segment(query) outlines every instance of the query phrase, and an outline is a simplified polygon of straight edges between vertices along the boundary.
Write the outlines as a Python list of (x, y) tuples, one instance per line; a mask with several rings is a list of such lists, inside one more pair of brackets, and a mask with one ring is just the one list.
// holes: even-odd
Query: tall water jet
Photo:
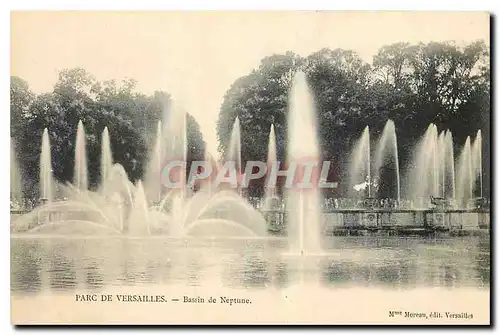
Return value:
[(444, 199), (445, 195), (445, 144), (444, 139), (445, 135), (445, 131), (441, 131), (439, 134), (437, 141), (437, 159), (439, 172), (438, 175), (439, 183), (438, 181), (439, 187), (439, 192), (440, 194)]
[(438, 169), (439, 164), (438, 145), (438, 138), (437, 127), (431, 123), (428, 127), (422, 138), (417, 145), (411, 166), (410, 174), (408, 177), (407, 184), (405, 188), (408, 192), (407, 197), (417, 202), (417, 207), (427, 208), (430, 204), (430, 196), (440, 196), (439, 179), (440, 169)]
[(148, 162), (144, 184), (145, 191), (147, 198), (151, 203), (160, 204), (168, 194), (168, 188), (166, 187), (164, 178), (169, 176), (163, 175), (164, 171), (163, 168), (168, 161), (181, 160), (185, 161), (185, 156), (183, 148), (184, 144), (185, 126), (180, 117), (177, 105), (168, 97), (164, 97), (160, 102), (162, 111), (161, 119), (157, 123), (156, 132), (152, 148), (148, 153)]
[(455, 176), (455, 164), (454, 153), (452, 131), (447, 131), (445, 135), (445, 155), (444, 153), (445, 158), (444, 167), (445, 165), (446, 188), (445, 198), (449, 199), (456, 199)]
[(43, 132), (42, 139), (42, 143), (40, 159), (40, 196), (44, 201), (51, 202), (53, 198), (52, 191), (53, 185), (53, 181), (51, 159), (51, 154), (50, 141), (48, 131), (46, 127)]
[(103, 185), (108, 178), (111, 170), (114, 164), (112, 154), (108, 129), (106, 125), (103, 131), (102, 135), (101, 146), (101, 163), (100, 167), (101, 177), (101, 185)]
[(473, 182), (472, 163), (470, 137), (468, 136), (466, 140), (463, 148), (459, 158), (457, 176), (457, 200), (462, 207), (466, 207), (469, 200), (473, 198)]
[[(187, 154), (187, 114), (178, 104), (170, 100), (163, 103), (163, 110), (162, 121), (158, 122), (156, 136), (155, 146), (151, 154), (150, 163), (145, 184), (147, 188), (148, 199), (159, 204), (169, 202), (174, 190), (176, 195), (185, 198), (186, 184)], [(181, 166), (174, 164), (169, 170), (165, 169), (166, 164), (172, 162), (182, 162)]]
[[(170, 145), (166, 153), (167, 160), (180, 160), (187, 165), (187, 113), (176, 103), (172, 101), (171, 105), (169, 132), (167, 135), (169, 140), (167, 141)], [(176, 176), (179, 182), (182, 195), (185, 193), (186, 177), (186, 166), (178, 170), (180, 175)]]
[[(305, 162), (318, 164), (320, 159), (317, 136), (316, 118), (313, 98), (307, 83), (306, 75), (300, 71), (295, 74), (292, 84), (288, 114), (288, 136), (287, 159), (289, 164), (300, 164)], [(313, 253), (321, 251), (320, 197), (321, 198), (320, 190), (315, 186), (311, 188), (298, 188), (298, 184), (286, 189), (287, 200), (288, 236), (292, 253)]]
[[(474, 186), (475, 195), (481, 198), (483, 197), (483, 187), (482, 164), (482, 137), (481, 130), (478, 130), (472, 146), (472, 152), (471, 154), (472, 158)], [(478, 181), (479, 185), (475, 185)]]
[(434, 184), (433, 193), (435, 196), (439, 196), (439, 173), (440, 169), (438, 167), (438, 132), (437, 127), (434, 123), (433, 126), (432, 135), (431, 139), (432, 157), (433, 180)]
[(467, 164), (469, 183), (469, 190), (470, 198), (471, 200), (474, 196), (474, 179), (473, 174), (472, 155), (472, 148), (469, 136), (468, 138), (469, 141), (467, 151), (468, 149), (467, 158)]
[(351, 155), (350, 174), (350, 184), (351, 186), (349, 192), (351, 196), (355, 196), (359, 190), (365, 190), (364, 196), (371, 197), (371, 168), (370, 139), (369, 126), (366, 126), (360, 138), (355, 145)]
[(15, 148), (13, 142), (11, 138), (10, 147), (10, 197), (11, 201), (20, 206), (22, 201), (22, 193), (21, 174), (18, 163)]
[[(272, 124), (271, 127), (269, 135), (268, 150), (267, 161), (268, 171), (274, 162), (277, 162), (277, 158), (276, 139), (274, 124)], [(276, 197), (276, 185), (270, 186), (269, 187), (266, 182), (265, 195), (265, 200), (272, 199)]]
[(73, 184), (77, 189), (82, 190), (88, 190), (88, 173), (87, 168), (86, 145), (85, 132), (83, 124), (81, 119), (78, 124), (76, 137), (75, 152), (74, 173), (73, 180)]
[(172, 169), (168, 176), (162, 170), (162, 179), (169, 178), (171, 182), (177, 185), (169, 189), (161, 203), (163, 204), (168, 200), (172, 222), (169, 227), (181, 227), (184, 221), (185, 211), (185, 203), (188, 196), (186, 187), (187, 167), (187, 148), (188, 144), (187, 131), (187, 112), (179, 106), (176, 102), (172, 101), (170, 105), (170, 109), (168, 133), (161, 136), (167, 138), (168, 149), (165, 152), (166, 161), (181, 161), (183, 166)]
[[(397, 140), (397, 138), (394, 121), (388, 120), (385, 125), (380, 139), (376, 148), (375, 157), (375, 162), (374, 171), (379, 181), (379, 187), (378, 193), (381, 193), (380, 186), (384, 187), (384, 185), (380, 185), (380, 180), (391, 180), (388, 185), (385, 185), (388, 193), (389, 193), (391, 198), (396, 198), (399, 202), (400, 198), (400, 181), (399, 162)], [(388, 179), (382, 176), (383, 173), (388, 175)], [(395, 183), (390, 179), (395, 178)], [(395, 185), (395, 189), (391, 185)]]
[(149, 159), (146, 174), (144, 185), (146, 194), (148, 200), (155, 203), (159, 203), (162, 198), (162, 193), (161, 176), (163, 160), (164, 160), (165, 148), (163, 134), (163, 124), (160, 119), (157, 124), (155, 139), (152, 151), (149, 152)]
[(240, 122), (239, 117), (236, 117), (233, 126), (229, 145), (229, 149), (226, 161), (234, 162), (235, 168), (238, 176), (240, 175), (242, 170), (241, 151), (241, 139)]

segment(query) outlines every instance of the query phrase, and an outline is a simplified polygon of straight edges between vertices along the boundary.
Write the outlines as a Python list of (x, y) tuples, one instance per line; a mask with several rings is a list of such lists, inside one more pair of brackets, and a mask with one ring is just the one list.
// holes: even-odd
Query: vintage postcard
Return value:
[(309, 324), (340, 325), (490, 325), (491, 248), (490, 205), (491, 188), (490, 15), (485, 12), (337, 12), (333, 11), (87, 12), (15, 12), (11, 12), (10, 138), (11, 320), (14, 325), (60, 324), (143, 325), (292, 325)]

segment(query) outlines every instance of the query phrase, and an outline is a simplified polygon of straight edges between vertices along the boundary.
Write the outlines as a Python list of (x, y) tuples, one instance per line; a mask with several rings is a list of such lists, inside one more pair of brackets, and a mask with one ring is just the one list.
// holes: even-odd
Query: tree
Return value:
[(305, 60), (290, 52), (284, 55), (274, 55), (263, 59), (258, 69), (248, 75), (237, 80), (231, 87), (225, 95), (217, 123), (217, 133), (220, 153), (226, 156), (232, 129), (237, 116), (240, 120), (242, 136), (245, 140), (242, 143), (242, 161), (253, 160), (265, 160), (267, 156), (267, 145), (271, 124), (275, 125), (276, 132), (278, 157), (284, 159), (284, 143), (286, 139), (285, 128), (281, 127), (286, 123), (286, 110), (288, 103), (288, 95), (293, 75)]
[(274, 55), (263, 59), (258, 69), (235, 82), (226, 95), (222, 105), (217, 127), (220, 151), (226, 154), (233, 122), (238, 115), (241, 123), (242, 149), (242, 160), (266, 160), (267, 154), (268, 138), (271, 124), (274, 124), (276, 132), (278, 159), (282, 161), (286, 159), (285, 155), (287, 132), (286, 123), (289, 93), (295, 72), (300, 69), (306, 73), (312, 91), (315, 98), (317, 115), (319, 122), (320, 143), (323, 157), (339, 161), (346, 137), (342, 135), (351, 132), (353, 125), (351, 119), (355, 114), (360, 115), (363, 107), (367, 102), (362, 90), (368, 83), (369, 66), (363, 62), (356, 54), (350, 51), (324, 49), (304, 59), (290, 52), (284, 55)]
[(26, 118), (29, 117), (29, 108), (34, 99), (34, 95), (29, 88), (27, 82), (22, 79), (18, 77), (11, 77), (10, 93), (11, 115), (11, 137), (14, 137), (16, 133), (22, 129), (23, 123)]
[[(93, 189), (100, 183), (100, 170), (101, 138), (104, 128), (108, 126), (114, 161), (123, 165), (131, 181), (144, 178), (145, 166), (156, 130), (156, 123), (161, 119), (165, 105), (171, 97), (167, 92), (156, 92), (152, 97), (135, 92), (135, 81), (128, 79), (118, 86), (115, 81), (100, 83), (84, 70), (78, 69), (62, 70), (52, 92), (38, 95), (32, 94), (26, 82), (16, 77), (11, 77), (11, 108), (12, 130), (20, 165), (24, 172), (25, 190), (26, 195), (36, 199), (38, 190), (39, 166), (42, 133), (44, 128), (48, 128), (51, 145), (51, 152), (54, 177), (61, 182), (71, 182), (73, 178), (76, 132), (79, 119), (83, 122), (85, 128), (87, 157), (90, 185)], [(197, 121), (189, 114), (187, 118), (188, 159), (202, 159), (205, 145)]]
[[(396, 126), (401, 170), (407, 168), (415, 145), (423, 134), (430, 123), (435, 123), (440, 131), (450, 129), (454, 135), (456, 149), (460, 148), (467, 136), (473, 136), (478, 129), (482, 129), (484, 147), (489, 149), (490, 96), (489, 53), (484, 41), (476, 41), (463, 48), (451, 43), (435, 43), (411, 45), (407, 43), (398, 43), (382, 47), (373, 59), (372, 65), (363, 62), (354, 51), (323, 49), (304, 58), (289, 52), (284, 55), (274, 55), (263, 59), (259, 67), (244, 77), (237, 79), (227, 92), (222, 103), (217, 124), (219, 147), (222, 154), (226, 154), (234, 119), (238, 116), (241, 122), (242, 152), (243, 161), (267, 158), (267, 144), (270, 125), (275, 125), (278, 142), (278, 159), (283, 159), (286, 151), (286, 122), (289, 91), (293, 74), (299, 69), (305, 72), (314, 97), (319, 125), (319, 136), (323, 159), (332, 160), (338, 171), (336, 177), (340, 184), (340, 193), (346, 190), (342, 180), (349, 180), (341, 174), (347, 172), (347, 159), (354, 143), (359, 137), (364, 127), (369, 125), (372, 138), (379, 137), (387, 120), (392, 119)], [(484, 164), (485, 176), (489, 167)]]

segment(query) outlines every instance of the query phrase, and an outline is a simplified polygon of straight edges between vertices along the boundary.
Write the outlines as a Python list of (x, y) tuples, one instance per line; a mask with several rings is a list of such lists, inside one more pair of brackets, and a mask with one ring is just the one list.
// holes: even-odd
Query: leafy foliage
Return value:
[[(100, 179), (101, 133), (108, 126), (114, 161), (123, 165), (132, 181), (141, 179), (145, 173), (148, 150), (152, 145), (158, 122), (161, 118), (163, 109), (170, 99), (170, 95), (165, 92), (155, 92), (153, 96), (148, 96), (134, 92), (136, 81), (127, 79), (119, 86), (115, 81), (99, 82), (84, 70), (77, 68), (60, 71), (59, 78), (52, 92), (38, 95), (33, 94), (25, 81), (17, 77), (11, 77), (11, 137), (16, 148), (17, 156), (22, 171), (25, 196), (36, 199), (38, 190), (39, 162), (43, 129), (48, 127), (51, 144), (51, 151), (54, 177), (61, 182), (72, 181), (74, 165), (74, 155), (77, 125), (80, 119), (85, 126), (88, 161), (89, 178), (91, 187), (95, 187)], [(188, 135), (188, 159), (200, 159), (203, 155), (205, 146), (199, 126), (192, 116), (188, 114), (187, 121)]]
[[(435, 123), (440, 131), (448, 128), (453, 132), (456, 150), (460, 149), (467, 136), (474, 137), (479, 128), (483, 132), (483, 148), (490, 148), (490, 78), (489, 51), (483, 41), (476, 41), (462, 48), (452, 43), (433, 43), (412, 45), (405, 43), (398, 43), (382, 47), (373, 59), (372, 64), (365, 63), (354, 51), (323, 49), (304, 58), (290, 52), (283, 55), (273, 55), (263, 59), (259, 67), (246, 76), (240, 78), (228, 89), (221, 106), (217, 127), (217, 133), (220, 151), (224, 154), (227, 149), (233, 122), (238, 115), (241, 122), (242, 144), (242, 160), (266, 159), (270, 124), (275, 125), (277, 139), (278, 159), (283, 160), (286, 150), (286, 115), (287, 101), (293, 75), (299, 69), (305, 72), (315, 100), (317, 117), (319, 122), (319, 136), (323, 159), (335, 161), (337, 180), (348, 180), (341, 175), (346, 171), (346, 157), (365, 126), (370, 126), (372, 137), (379, 136), (387, 120), (392, 119), (396, 125), (400, 163), (405, 168), (408, 164), (413, 147), (430, 123)], [(489, 179), (489, 155), (485, 154), (483, 167), (484, 181)], [(489, 185), (485, 185), (485, 193), (489, 195)], [(340, 192), (345, 191), (341, 182)]]

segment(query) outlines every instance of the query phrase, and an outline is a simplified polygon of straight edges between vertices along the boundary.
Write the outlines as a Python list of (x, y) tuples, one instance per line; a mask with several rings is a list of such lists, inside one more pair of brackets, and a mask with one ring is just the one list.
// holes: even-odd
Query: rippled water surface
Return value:
[(490, 276), (490, 237), (411, 238), (393, 237), (334, 237), (325, 239), (325, 253), (303, 256), (288, 253), (288, 246), (285, 239), (227, 239), (113, 238), (46, 238), (24, 236), (11, 238), (11, 288), (13, 294), (36, 293), (51, 291), (73, 291), (83, 289), (102, 290), (110, 286), (176, 284), (202, 286), (206, 283), (217, 283), (228, 287), (264, 289), (268, 287), (285, 287), (296, 282), (322, 284), (327, 288), (360, 286), (406, 288), (436, 286), (489, 288)]

